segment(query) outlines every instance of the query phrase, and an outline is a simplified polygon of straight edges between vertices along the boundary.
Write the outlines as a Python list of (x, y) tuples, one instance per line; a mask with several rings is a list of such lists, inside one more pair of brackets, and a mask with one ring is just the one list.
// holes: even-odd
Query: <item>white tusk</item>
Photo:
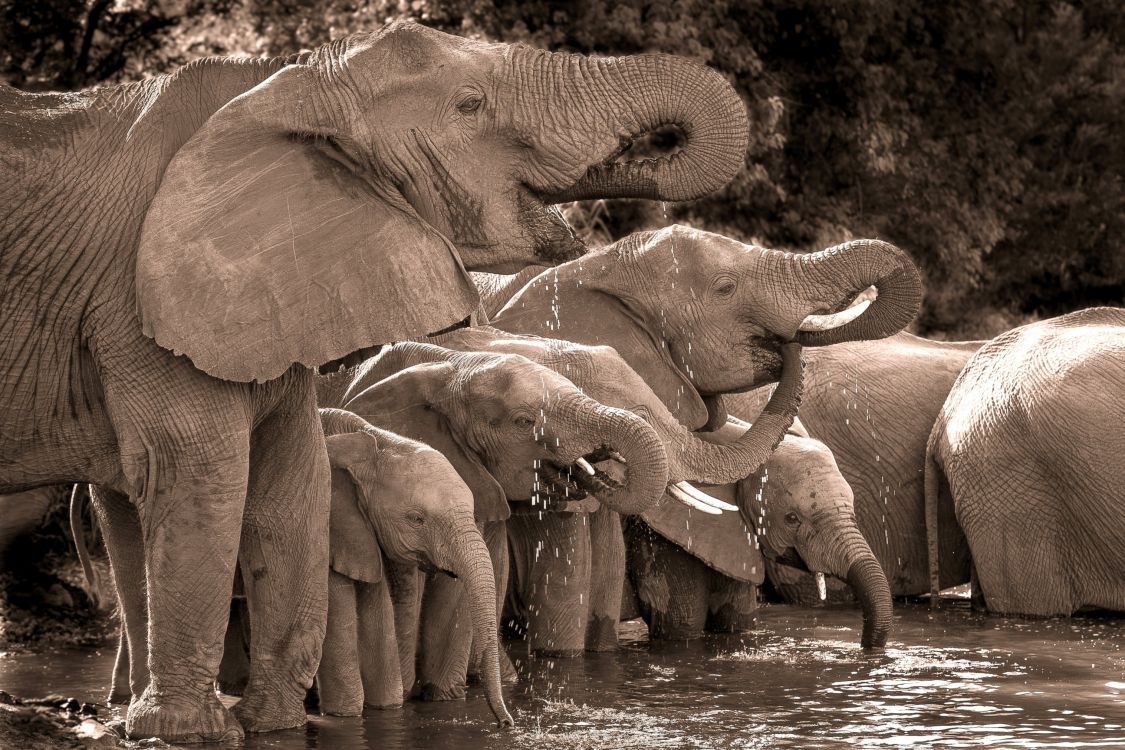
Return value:
[(685, 481), (674, 483), (680, 489), (700, 502), (710, 505), (721, 510), (730, 511), (739, 511), (738, 507), (714, 497), (706, 493)]
[(854, 320), (864, 313), (871, 304), (871, 300), (865, 300), (838, 313), (826, 315), (808, 315), (797, 330), (806, 332), (831, 330), (842, 326)]
[(578, 466), (590, 476), (594, 476), (596, 472), (594, 468), (585, 458), (580, 458), (574, 463)]
[(626, 460), (623, 456), (614, 450), (610, 449), (608, 452), (609, 457), (614, 460), (620, 463), (628, 465)]
[(826, 600), (826, 581), (824, 573), (818, 571), (815, 576), (819, 598), (822, 601)]
[(727, 424), (745, 431), (751, 428), (752, 424), (737, 417), (728, 414), (727, 419)]
[(701, 512), (714, 515), (718, 515), (722, 513), (719, 509), (702, 503), (686, 493), (676, 485), (669, 485), (668, 492), (673, 498), (684, 504)]

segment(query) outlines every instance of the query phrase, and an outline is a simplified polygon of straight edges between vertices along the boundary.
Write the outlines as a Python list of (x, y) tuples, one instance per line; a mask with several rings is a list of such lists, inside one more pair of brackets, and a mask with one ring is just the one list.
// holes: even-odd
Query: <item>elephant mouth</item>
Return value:
[(625, 476), (627, 462), (617, 451), (607, 446), (603, 446), (580, 457), (570, 464), (542, 461), (536, 466), (536, 493), (540, 498), (559, 501), (580, 500), (599, 493), (624, 489), (626, 485)]
[(794, 547), (788, 547), (782, 553), (770, 555), (774, 560), (779, 563), (804, 572), (811, 572), (809, 567)]

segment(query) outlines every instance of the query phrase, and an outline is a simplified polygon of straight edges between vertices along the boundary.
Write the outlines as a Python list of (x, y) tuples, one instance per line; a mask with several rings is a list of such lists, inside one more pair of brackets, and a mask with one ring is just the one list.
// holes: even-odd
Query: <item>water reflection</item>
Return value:
[[(685, 748), (1008, 747), (1012, 748), (1125, 747), (1125, 621), (1110, 618), (1031, 621), (974, 616), (961, 606), (935, 613), (919, 605), (898, 607), (890, 647), (882, 654), (866, 654), (858, 647), (859, 617), (855, 610), (767, 607), (760, 612), (758, 629), (742, 636), (712, 637), (688, 643), (648, 643), (640, 625), (626, 624), (622, 650), (575, 660), (531, 659), (517, 648), (514, 654), (524, 679), (508, 691), (517, 729), (497, 731), (479, 689), (471, 690), (468, 702), (412, 704), (401, 710), (371, 711), (361, 719), (314, 717), (305, 729), (248, 738), (246, 748), (313, 749), (415, 748)], [(103, 696), (112, 665), (112, 651), (8, 656), (0, 660), (0, 688), (22, 696), (61, 693), (88, 700)]]

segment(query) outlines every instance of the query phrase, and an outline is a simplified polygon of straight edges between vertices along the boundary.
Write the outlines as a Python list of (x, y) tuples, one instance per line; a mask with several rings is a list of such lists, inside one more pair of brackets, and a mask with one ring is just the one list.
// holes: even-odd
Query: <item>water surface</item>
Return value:
[[(505, 748), (781, 748), (917, 747), (1068, 748), (1125, 746), (1125, 620), (1106, 618), (1026, 620), (973, 615), (959, 602), (934, 614), (924, 605), (898, 605), (893, 636), (884, 655), (866, 655), (859, 648), (859, 613), (849, 609), (804, 609), (773, 604), (760, 610), (757, 629), (741, 636), (713, 636), (686, 643), (649, 643), (640, 623), (625, 623), (621, 651), (571, 660), (529, 659), (514, 648), (524, 680), (507, 691), (517, 729), (496, 731), (479, 688), (471, 688), (467, 702), (410, 703), (403, 709), (371, 712), (359, 719), (313, 717), (305, 729), (249, 737), (246, 748), (380, 750), (407, 748), (494, 750)], [(25, 698), (54, 692), (92, 702), (105, 694), (114, 655), (108, 645), (103, 651), (0, 656), (0, 688)]]

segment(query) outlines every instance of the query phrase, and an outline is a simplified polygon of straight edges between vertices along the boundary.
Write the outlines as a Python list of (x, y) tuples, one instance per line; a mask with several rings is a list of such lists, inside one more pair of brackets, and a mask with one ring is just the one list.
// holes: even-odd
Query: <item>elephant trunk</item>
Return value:
[[(922, 289), (919, 273), (907, 254), (892, 244), (877, 240), (855, 240), (815, 253), (800, 255), (766, 250), (762, 259), (784, 265), (796, 285), (793, 306), (776, 332), (807, 346), (820, 346), (856, 340), (884, 338), (901, 330), (913, 320), (920, 308)], [(877, 297), (866, 307), (833, 314), (845, 307), (870, 286), (875, 286)]]
[[(549, 102), (550, 112), (543, 113), (543, 104), (529, 105), (537, 121), (527, 124), (530, 133), (544, 133), (541, 114), (565, 113), (565, 133), (549, 136), (558, 139), (559, 158), (573, 163), (576, 148), (589, 166), (585, 174), (573, 183), (540, 190), (542, 197), (551, 203), (592, 198), (644, 198), (658, 200), (684, 200), (698, 198), (726, 185), (744, 165), (748, 140), (748, 122), (744, 103), (722, 75), (701, 65), (674, 56), (653, 54), (615, 58), (594, 58), (519, 48), (512, 52), (513, 61), (522, 71), (532, 70), (544, 83), (542, 96)], [(682, 148), (677, 152), (636, 162), (615, 160), (639, 135), (670, 128), (680, 137)]]
[(482, 655), (481, 674), (487, 701), (500, 726), (512, 726), (515, 722), (506, 708), (502, 692), (499, 656), (496, 585), (491, 556), (480, 532), (470, 516), (456, 522), (451, 549), (451, 570), (466, 587), (474, 635), (482, 645)]
[[(639, 514), (652, 507), (660, 500), (668, 484), (669, 469), (664, 443), (654, 429), (640, 417), (627, 410), (606, 406), (583, 395), (579, 394), (561, 400), (557, 410), (558, 425), (564, 433), (572, 435), (582, 445), (594, 441), (593, 454), (602, 449), (610, 449), (617, 452), (623, 460), (624, 482), (619, 486), (611, 480), (607, 486), (596, 491), (598, 499), (613, 511), (628, 515)], [(570, 460), (575, 461), (583, 456), (575, 456)]]
[(845, 581), (852, 589), (862, 607), (864, 620), (861, 644), (864, 649), (881, 649), (885, 646), (892, 622), (892, 597), (885, 573), (856, 524), (854, 516), (849, 514), (847, 518), (828, 524), (814, 522), (818, 530), (816, 539), (829, 541), (826, 545), (811, 542), (808, 549), (797, 549), (811, 569), (827, 572)]
[(661, 425), (662, 431), (672, 434), (667, 452), (672, 478), (716, 485), (739, 481), (754, 474), (765, 463), (789, 430), (797, 413), (801, 398), (803, 383), (803, 366), (800, 360), (800, 344), (787, 344), (782, 347), (783, 365), (781, 379), (765, 408), (747, 431), (734, 442), (723, 444), (708, 442), (685, 428), (668, 415), (669, 425)]
[(359, 432), (369, 432), (374, 430), (373, 426), (363, 418), (349, 411), (337, 408), (320, 408), (319, 412), (323, 430), (325, 436)]

